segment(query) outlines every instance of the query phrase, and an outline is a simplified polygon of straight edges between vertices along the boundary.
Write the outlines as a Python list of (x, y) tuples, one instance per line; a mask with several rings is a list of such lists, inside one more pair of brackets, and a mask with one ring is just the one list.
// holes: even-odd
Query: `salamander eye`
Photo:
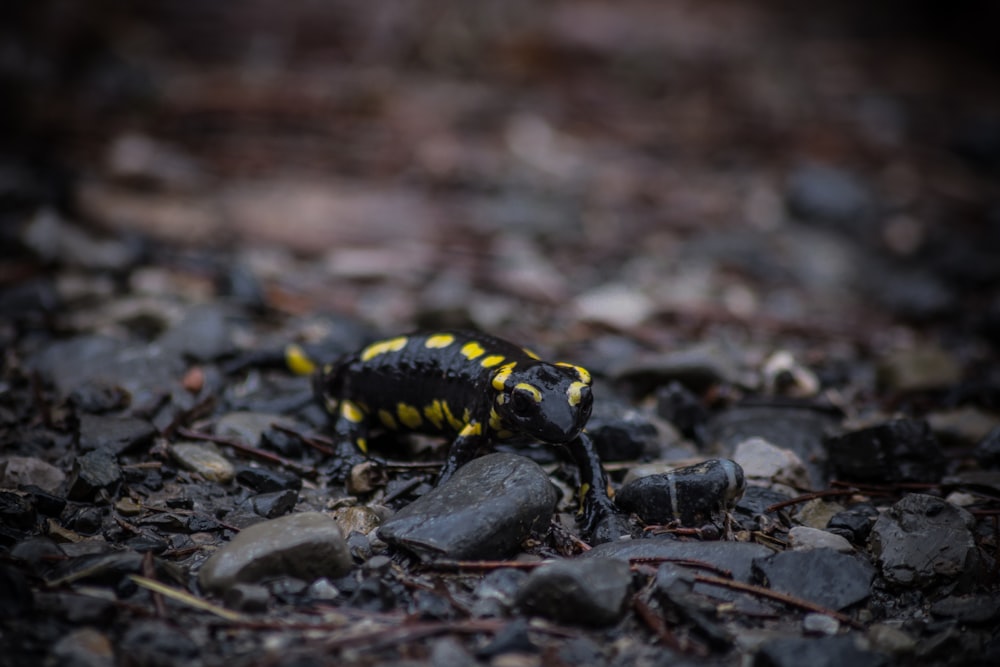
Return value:
[(511, 393), (510, 401), (513, 412), (520, 414), (527, 413), (535, 402), (532, 396), (527, 392), (519, 390), (516, 390)]

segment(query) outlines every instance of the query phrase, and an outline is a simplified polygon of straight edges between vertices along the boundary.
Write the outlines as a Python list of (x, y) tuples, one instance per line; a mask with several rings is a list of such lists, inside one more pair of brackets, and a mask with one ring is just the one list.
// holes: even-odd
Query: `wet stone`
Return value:
[(85, 382), (75, 388), (69, 396), (69, 400), (80, 412), (98, 414), (120, 409), (127, 407), (131, 398), (127, 392), (119, 386), (96, 380)]
[(847, 231), (862, 231), (867, 228), (874, 206), (872, 195), (855, 175), (841, 168), (820, 163), (806, 163), (797, 167), (790, 175), (787, 182), (786, 201), (789, 210), (799, 218), (832, 224)]
[(391, 545), (411, 551), (421, 558), (492, 559), (512, 555), (532, 530), (544, 529), (549, 523), (557, 501), (557, 494), (545, 472), (534, 462), (515, 454), (497, 453), (475, 459), (458, 470), (450, 479), (401, 510), (379, 528), (379, 536)]
[(781, 638), (768, 641), (761, 646), (753, 661), (753, 667), (801, 667), (805, 665), (812, 667), (840, 667), (847, 664), (853, 667), (882, 667), (888, 663), (888, 659), (883, 655), (860, 649), (851, 635), (844, 636), (811, 638)]
[(215, 434), (221, 437), (232, 438), (243, 443), (256, 446), (261, 442), (262, 434), (269, 430), (274, 423), (290, 425), (289, 419), (280, 415), (258, 412), (239, 411), (228, 413), (217, 420), (215, 427)]
[(0, 491), (0, 524), (22, 530), (27, 530), (35, 526), (36, 512), (29, 496), (9, 491)]
[(786, 551), (753, 561), (754, 571), (771, 589), (805, 599), (825, 607), (840, 610), (869, 597), (871, 584), (876, 573), (874, 567), (857, 557), (837, 552), (830, 549), (814, 549), (806, 551)]
[(697, 526), (715, 519), (719, 519), (722, 512), (732, 508), (737, 500), (741, 497), (745, 487), (743, 471), (736, 462), (726, 459), (711, 459), (698, 464), (677, 469), (671, 472), (639, 478), (627, 484), (616, 494), (615, 501), (624, 511), (635, 512), (645, 523), (664, 524), (675, 520), (686, 526)]
[(242, 583), (237, 583), (225, 591), (224, 602), (227, 608), (248, 613), (254, 613), (266, 610), (270, 597), (270, 592), (266, 587), (258, 584)]
[(258, 494), (251, 499), (254, 511), (261, 516), (270, 519), (276, 518), (290, 512), (296, 505), (298, 498), (298, 493), (293, 490), (287, 490), (268, 493)]
[(117, 457), (108, 450), (99, 449), (87, 453), (76, 458), (67, 486), (69, 500), (86, 501), (92, 500), (101, 491), (105, 491), (112, 495), (122, 480), (122, 473), (117, 461)]
[(917, 347), (895, 351), (882, 359), (879, 368), (879, 379), (886, 389), (896, 392), (914, 392), (946, 388), (961, 381), (961, 368), (956, 358), (948, 352), (934, 345), (922, 345)]
[(810, 484), (808, 473), (802, 461), (794, 452), (776, 446), (762, 438), (756, 437), (738, 443), (732, 457), (742, 468), (748, 483), (766, 486), (778, 484), (795, 489), (807, 489)]
[(233, 479), (235, 472), (234, 466), (219, 451), (215, 446), (209, 443), (181, 442), (170, 445), (170, 452), (174, 459), (185, 468), (202, 476), (205, 480), (214, 482), (225, 483)]
[(25, 485), (21, 488), (31, 499), (32, 504), (39, 513), (50, 517), (56, 517), (60, 515), (66, 506), (67, 502), (65, 498), (50, 493), (34, 485)]
[(952, 596), (934, 602), (930, 608), (931, 613), (939, 617), (953, 618), (962, 623), (973, 624), (984, 624), (993, 622), (1000, 619), (1000, 598), (994, 595), (986, 594), (978, 594), (976, 595)]
[(57, 666), (90, 667), (113, 667), (115, 663), (113, 646), (107, 636), (93, 628), (81, 628), (70, 633), (63, 637), (53, 646), (48, 661)]
[(1000, 468), (1000, 427), (996, 427), (989, 432), (976, 446), (974, 453), (975, 458), (979, 461), (981, 465), (987, 468)]
[(518, 590), (529, 574), (525, 571), (512, 568), (505, 568), (491, 571), (478, 582), (474, 591), (475, 601), (472, 610), (473, 615), (477, 617), (497, 617), (506, 615), (514, 606)]
[(659, 432), (655, 425), (634, 410), (628, 409), (607, 416), (597, 409), (587, 424), (587, 431), (594, 443), (601, 461), (618, 461), (633, 460), (656, 455), (659, 448)]
[(873, 505), (866, 503), (859, 503), (839, 512), (829, 519), (826, 527), (829, 532), (843, 537), (855, 545), (861, 545), (866, 542), (873, 526), (879, 515), (878, 511)]
[(33, 485), (49, 492), (55, 492), (67, 477), (62, 470), (38, 458), (21, 456), (0, 457), (0, 487), (11, 488)]
[(133, 623), (125, 633), (120, 642), (119, 647), (121, 653), (129, 657), (128, 664), (132, 667), (160, 667), (178, 665), (201, 665), (198, 646), (187, 634), (161, 621), (144, 620)]
[(545, 564), (532, 571), (519, 589), (516, 599), (517, 606), (530, 613), (537, 614), (560, 622), (592, 626), (601, 626), (615, 623), (623, 614), (631, 580), (629, 565), (621, 560), (602, 558), (591, 558), (584, 560), (563, 560)]
[(598, 545), (578, 558), (580, 559), (595, 558), (612, 558), (620, 560), (661, 558), (679, 560), (679, 559), (703, 561), (717, 568), (731, 572), (733, 579), (749, 584), (753, 576), (752, 565), (754, 559), (764, 557), (774, 552), (759, 544), (721, 541), (713, 542), (687, 542), (664, 538), (646, 539), (614, 542)]
[(854, 549), (846, 538), (827, 531), (806, 526), (795, 526), (789, 530), (788, 537), (789, 543), (793, 550), (801, 551), (826, 548), (843, 553), (852, 553)]
[(872, 529), (869, 541), (869, 546), (885, 578), (892, 584), (908, 587), (921, 587), (938, 582), (951, 580), (967, 571), (975, 554), (975, 544), (971, 530), (975, 520), (967, 511), (935, 497), (921, 494), (909, 494), (881, 514)]
[(267, 468), (255, 467), (241, 467), (236, 474), (236, 480), (241, 484), (259, 493), (266, 493), (289, 490), (297, 491), (302, 488), (302, 479), (294, 473)]
[(79, 414), (79, 446), (84, 451), (104, 449), (118, 455), (150, 445), (157, 432), (152, 423), (142, 419), (131, 417), (118, 417), (87, 414)]
[(370, 507), (361, 505), (339, 508), (333, 512), (333, 517), (346, 535), (355, 532), (367, 535), (381, 524), (381, 520), (377, 513)]
[(673, 424), (684, 436), (696, 443), (703, 444), (707, 441), (706, 425), (708, 418), (708, 410), (698, 396), (686, 388), (682, 383), (674, 381), (656, 391), (656, 409), (657, 415)]
[(324, 576), (334, 578), (350, 570), (352, 562), (347, 546), (335, 521), (324, 514), (307, 512), (258, 523), (243, 530), (227, 544), (219, 549), (203, 566), (199, 574), (200, 585), (206, 590), (223, 591), (239, 581), (253, 583), (277, 576), (291, 576), (311, 580)]
[(940, 447), (926, 422), (920, 420), (898, 419), (871, 427), (861, 429), (827, 440), (827, 448), (831, 465), (843, 479), (880, 483), (905, 481), (920, 482), (934, 482), (939, 480), (945, 469), (945, 459)]

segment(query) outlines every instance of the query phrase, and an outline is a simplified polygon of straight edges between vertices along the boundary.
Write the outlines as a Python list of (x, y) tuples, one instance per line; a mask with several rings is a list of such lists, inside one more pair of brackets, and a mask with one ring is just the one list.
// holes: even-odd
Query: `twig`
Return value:
[(314, 477), (318, 474), (314, 467), (303, 465), (279, 455), (227, 438), (185, 428), (180, 426), (177, 430), (177, 434), (185, 438), (208, 441), (228, 446), (258, 459), (286, 467), (304, 476)]
[(197, 597), (183, 590), (171, 587), (149, 578), (137, 575), (129, 575), (130, 580), (142, 587), (191, 607), (205, 611), (231, 622), (250, 622), (253, 620), (241, 614), (219, 606)]
[(668, 562), (687, 567), (703, 569), (711, 571), (725, 577), (732, 577), (732, 572), (707, 562), (693, 559), (662, 557), (636, 557), (628, 559), (630, 564), (658, 564)]

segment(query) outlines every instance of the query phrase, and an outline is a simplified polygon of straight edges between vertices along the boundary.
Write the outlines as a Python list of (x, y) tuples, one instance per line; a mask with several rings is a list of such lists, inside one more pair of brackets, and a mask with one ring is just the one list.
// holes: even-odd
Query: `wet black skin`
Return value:
[[(583, 430), (590, 415), (593, 403), (589, 374), (575, 366), (551, 364), (537, 359), (520, 346), (480, 333), (450, 331), (409, 335), (396, 349), (368, 348), (345, 357), (324, 369), (316, 379), (316, 390), (324, 405), (338, 416), (333, 426), (339, 445), (356, 444), (364, 451), (370, 433), (381, 430), (414, 432), (453, 438), (438, 484), (448, 479), (459, 467), (501, 440), (535, 440), (565, 448), (580, 470), (583, 499), (584, 528), (594, 542), (609, 541), (627, 533), (627, 525), (607, 495), (607, 481), (592, 442)], [(446, 405), (453, 419), (431, 419), (425, 411), (436, 402)], [(421, 417), (418, 423), (403, 424), (398, 405), (415, 408)], [(361, 418), (348, 419), (341, 408), (345, 400), (358, 406)], [(471, 359), (462, 353), (464, 345), (477, 343), (484, 352)], [(453, 342), (442, 347), (427, 347), (429, 342), (451, 336)], [(387, 425), (379, 416), (380, 410), (390, 413), (395, 423)], [(482, 363), (492, 355), (503, 360), (487, 367)], [(575, 382), (577, 399), (571, 400)], [(522, 383), (536, 389), (517, 388)]]

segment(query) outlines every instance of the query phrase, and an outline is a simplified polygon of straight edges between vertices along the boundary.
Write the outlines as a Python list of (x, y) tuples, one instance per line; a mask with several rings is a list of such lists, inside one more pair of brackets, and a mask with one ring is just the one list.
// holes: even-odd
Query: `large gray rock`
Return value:
[(350, 570), (352, 561), (347, 545), (335, 520), (325, 514), (314, 512), (305, 512), (255, 524), (245, 529), (226, 545), (217, 551), (203, 566), (199, 574), (199, 584), (206, 590), (221, 592), (238, 582), (256, 582), (284, 575), (311, 581), (320, 577), (337, 578)]
[(379, 536), (390, 544), (408, 550), (423, 559), (443, 558), (460, 559), (493, 559), (512, 555), (532, 530), (542, 528), (550, 522), (557, 500), (557, 494), (546, 474), (536, 463), (518, 455), (503, 453), (495, 453), (475, 459), (461, 468), (445, 483), (434, 489), (403, 509), (382, 525)]
[(545, 564), (533, 571), (520, 587), (517, 596), (517, 603), (522, 609), (560, 622), (596, 626), (609, 625), (619, 620), (623, 614), (631, 580), (630, 567), (626, 561), (604, 558), (592, 558), (558, 561)]

